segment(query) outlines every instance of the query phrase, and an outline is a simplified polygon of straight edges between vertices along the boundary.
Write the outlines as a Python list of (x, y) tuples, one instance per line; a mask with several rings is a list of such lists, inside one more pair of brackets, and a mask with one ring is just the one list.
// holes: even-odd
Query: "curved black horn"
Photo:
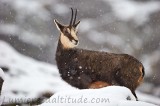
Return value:
[(71, 8), (71, 13), (72, 11), (70, 23), (69, 26), (72, 26), (73, 14), (73, 8)]
[(75, 25), (77, 14), (77, 8), (75, 14), (75, 15), (73, 23), (73, 25)]

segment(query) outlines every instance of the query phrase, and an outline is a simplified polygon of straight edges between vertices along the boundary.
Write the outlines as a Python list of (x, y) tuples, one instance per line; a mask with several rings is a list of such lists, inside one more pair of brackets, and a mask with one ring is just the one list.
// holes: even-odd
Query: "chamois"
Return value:
[[(80, 22), (81, 21), (78, 21), (76, 23), (77, 9), (75, 11), (75, 16), (72, 7), (71, 9), (72, 13), (70, 23), (69, 25), (64, 25), (55, 20), (54, 21), (57, 27), (60, 32), (60, 35), (57, 47), (56, 56), (57, 67), (58, 67), (60, 75), (61, 75), (62, 79), (69, 83), (71, 85), (80, 89), (97, 88), (113, 85), (125, 86), (125, 87), (129, 88), (137, 100), (139, 100), (138, 99), (135, 92), (136, 89), (140, 84), (143, 80), (144, 74), (144, 68), (141, 62), (140, 62), (135, 58), (127, 54), (116, 54), (112, 53), (95, 51), (76, 48), (79, 42), (77, 35), (77, 29)], [(74, 14), (74, 18), (73, 20), (73, 16)], [(101, 85), (96, 85), (99, 84)]]

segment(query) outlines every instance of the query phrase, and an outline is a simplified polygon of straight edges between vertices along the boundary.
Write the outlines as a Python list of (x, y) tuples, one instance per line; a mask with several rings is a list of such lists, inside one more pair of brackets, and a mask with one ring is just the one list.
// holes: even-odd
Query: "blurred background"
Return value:
[(59, 37), (59, 33), (53, 21), (55, 19), (64, 24), (69, 24), (71, 14), (70, 7), (78, 9), (78, 20), (81, 20), (78, 36), (80, 41), (79, 48), (117, 53), (126, 53), (132, 55), (141, 61), (144, 65), (146, 74), (144, 82), (138, 89), (138, 91), (160, 98), (160, 32), (160, 0), (0, 0), (0, 40), (9, 43), (13, 47), (20, 53), (35, 59), (41, 61), (51, 64), (56, 65), (55, 59), (55, 55), (57, 43)]

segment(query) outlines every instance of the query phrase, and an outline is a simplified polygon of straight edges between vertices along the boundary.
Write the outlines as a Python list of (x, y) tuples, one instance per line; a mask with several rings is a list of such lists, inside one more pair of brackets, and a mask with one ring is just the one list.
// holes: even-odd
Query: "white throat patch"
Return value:
[[(61, 32), (60, 39), (60, 40), (64, 48), (66, 49), (69, 48), (67, 49), (71, 48), (75, 48), (78, 44), (74, 41), (79, 39), (77, 39), (70, 41), (69, 38), (62, 33)], [(76, 38), (77, 38), (77, 37), (76, 36)]]

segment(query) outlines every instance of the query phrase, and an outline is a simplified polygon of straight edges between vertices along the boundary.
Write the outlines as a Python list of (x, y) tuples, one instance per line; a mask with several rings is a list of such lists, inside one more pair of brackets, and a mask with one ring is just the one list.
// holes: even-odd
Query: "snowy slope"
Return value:
[[(5, 68), (7, 67), (8, 69), (6, 72), (5, 81), (3, 87), (2, 96), (4, 96), (4, 103), (9, 103), (7, 102), (11, 99), (14, 102), (16, 100), (15, 98), (19, 99), (23, 98), (22, 99), (26, 98), (26, 101), (29, 98), (33, 98), (35, 99), (42, 95), (44, 93), (48, 92), (53, 93), (60, 90), (74, 89), (76, 89), (67, 84), (63, 81), (61, 79), (59, 76), (56, 66), (52, 66), (52, 65), (41, 62), (37, 62), (37, 61), (31, 58), (24, 56), (20, 54), (16, 51), (9, 45), (6, 43), (2, 41), (0, 41), (0, 67)], [(25, 100), (23, 101), (20, 102), (25, 102)]]
[[(57, 69), (56, 66), (35, 60), (32, 58), (23, 55), (19, 53), (14, 49), (10, 45), (3, 41), (0, 41), (0, 66), (5, 72), (5, 80), (2, 91), (1, 101), (5, 104), (9, 104), (17, 102), (24, 103), (32, 101), (40, 97), (44, 94), (46, 93), (55, 94), (49, 99), (56, 98), (59, 96), (63, 97), (67, 95), (72, 97), (74, 98), (78, 98), (82, 96), (82, 95), (88, 99), (90, 99), (94, 97), (98, 98), (102, 98), (106, 97), (109, 98), (110, 103), (114, 105), (118, 104), (122, 106), (125, 104), (137, 105), (144, 104), (147, 106), (146, 103), (140, 102), (136, 102), (135, 99), (131, 93), (130, 90), (124, 87), (108, 87), (100, 89), (94, 90), (80, 90), (73, 87), (72, 87), (63, 81), (62, 81), (60, 77)], [(149, 100), (150, 98), (152, 103), (154, 103), (159, 104), (160, 99), (159, 99), (155, 97), (157, 102), (156, 102), (151, 98), (153, 97), (148, 96), (148, 97), (144, 99), (145, 100)], [(134, 101), (125, 101), (128, 96)], [(145, 97), (141, 96), (140, 100), (143, 100), (143, 98)], [(98, 106), (102, 106), (106, 104), (102, 103), (100, 103), (102, 104)], [(138, 96), (142, 95), (143, 94), (138, 94)], [(61, 104), (57, 104), (56, 106), (59, 105), (63, 105)], [(68, 104), (62, 104), (66, 106)], [(47, 105), (49, 104), (45, 104), (45, 106)], [(78, 104), (81, 105), (83, 104)]]

